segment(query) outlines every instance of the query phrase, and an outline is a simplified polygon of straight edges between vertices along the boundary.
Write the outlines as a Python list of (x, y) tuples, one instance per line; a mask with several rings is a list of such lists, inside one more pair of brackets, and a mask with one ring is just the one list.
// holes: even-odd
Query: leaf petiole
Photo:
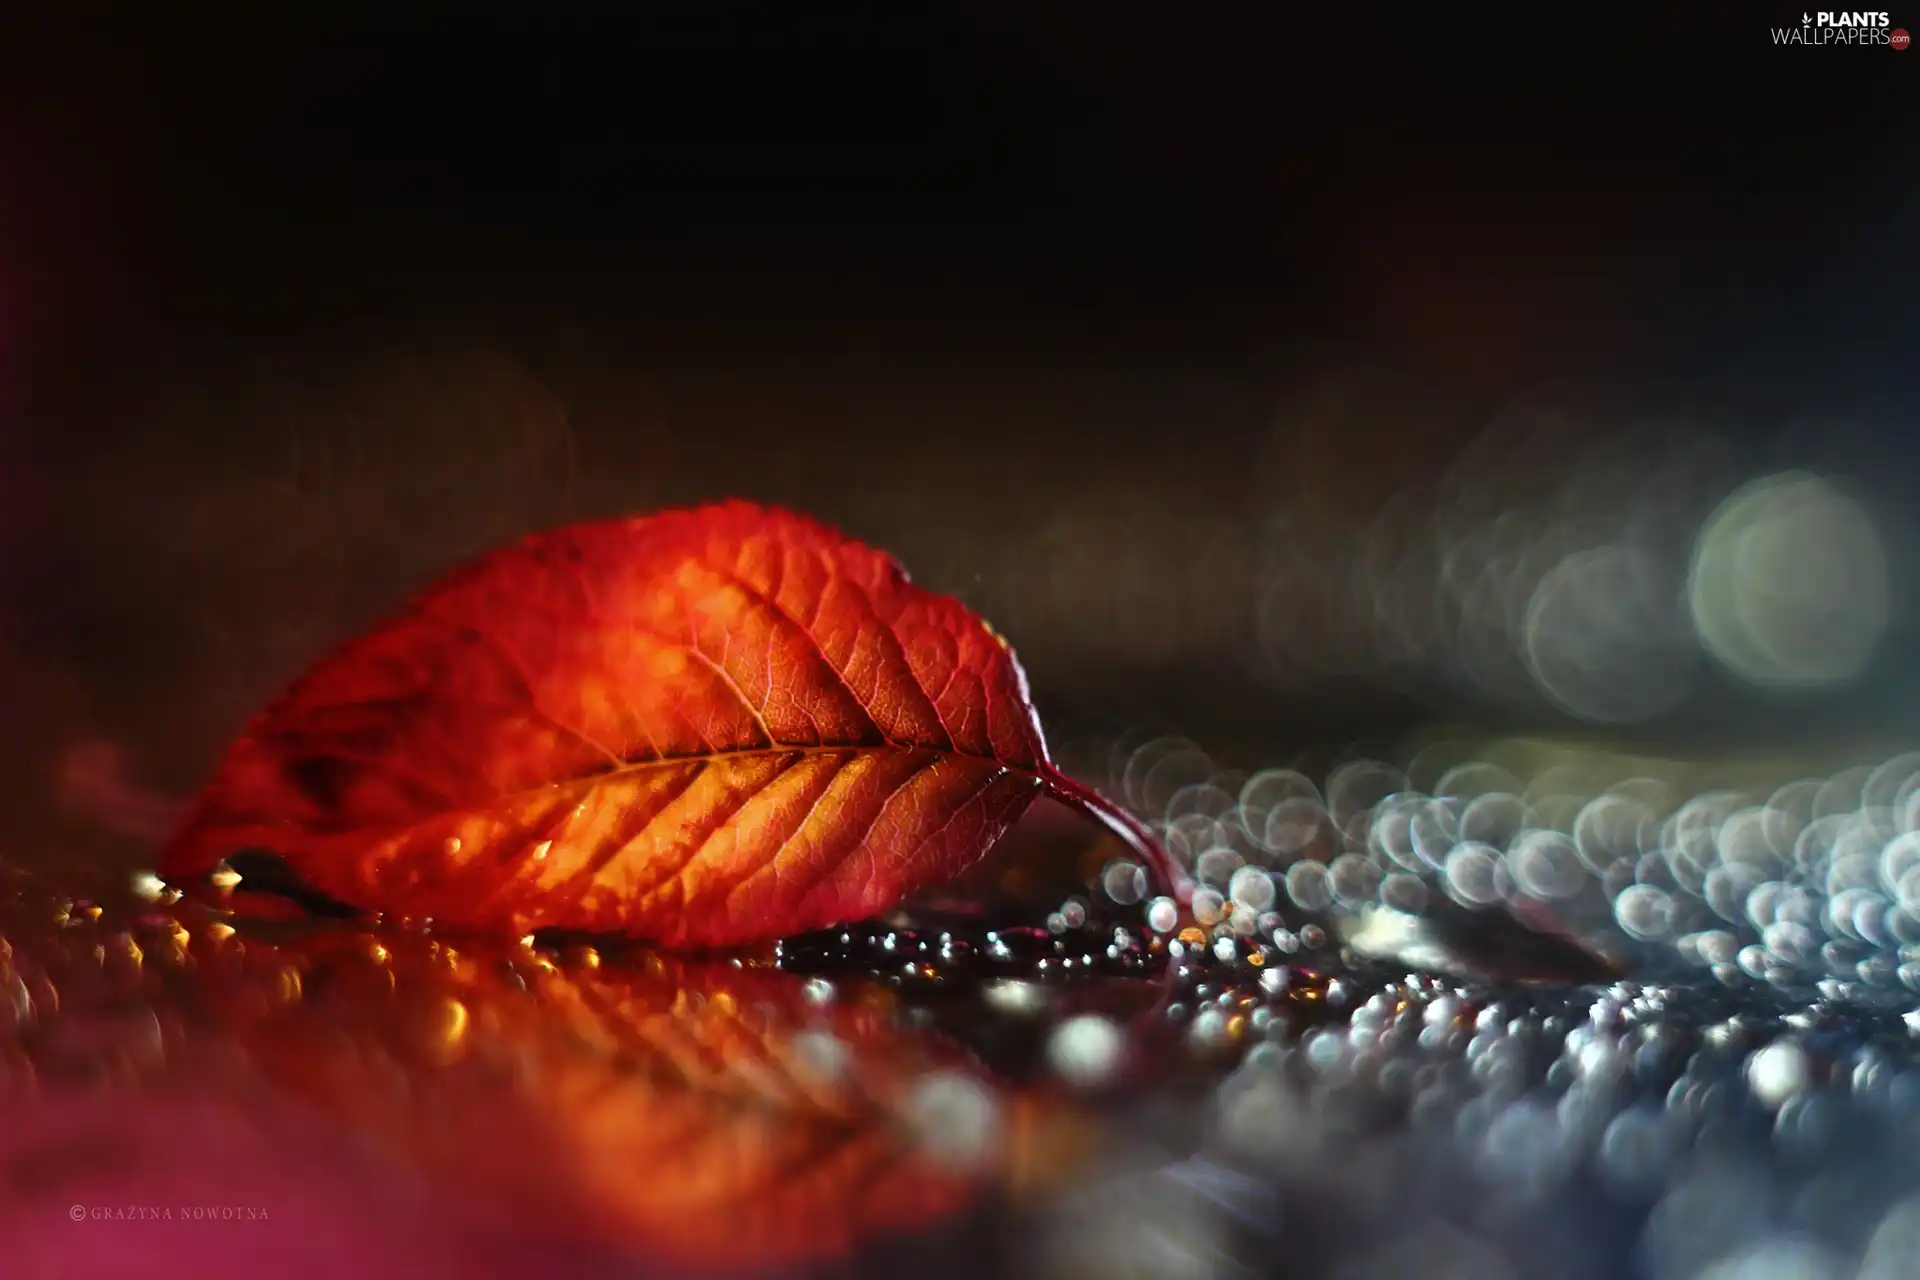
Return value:
[(1158, 888), (1184, 907), (1190, 903), (1193, 881), (1167, 852), (1164, 846), (1148, 826), (1128, 811), (1091, 788), (1068, 777), (1050, 766), (1041, 770), (1042, 781), (1049, 798), (1099, 822), (1120, 837), (1146, 865)]

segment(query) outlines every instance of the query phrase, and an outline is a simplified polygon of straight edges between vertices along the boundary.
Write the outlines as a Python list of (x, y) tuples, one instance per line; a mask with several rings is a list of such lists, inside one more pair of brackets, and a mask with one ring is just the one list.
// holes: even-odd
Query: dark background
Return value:
[[(1297, 631), (1320, 639), (1275, 655), (1275, 554), (1347, 574), (1341, 558), (1388, 499), (1422, 487), (1494, 422), (1544, 415), (1523, 465), (1496, 444), (1479, 479), (1518, 505), (1623, 422), (1662, 447), (1712, 437), (1717, 477), (1795, 463), (1839, 471), (1884, 514), (1911, 508), (1920, 300), (1912, 283), (1918, 51), (1774, 48), (1767, 30), (1800, 14), (1731, 4), (1482, 21), (1442, 9), (1285, 8), (1258, 20), (1188, 7), (903, 6), (858, 15), (668, 3), (526, 14), (296, 6), (241, 24), (213, 13), (16, 19), (0, 49), (0, 503), (8, 769), (23, 797), (43, 799), (75, 743), (115, 742), (142, 785), (187, 791), (246, 712), (313, 656), (464, 555), (539, 524), (735, 494), (802, 507), (897, 552), (922, 581), (963, 594), (1020, 646), (1048, 722), (1067, 728), (1176, 728), (1268, 763), (1302, 743), (1394, 734), (1441, 714), (1518, 727), (1570, 727), (1550, 706), (1476, 696), (1438, 662), (1396, 662), (1310, 589)], [(1905, 597), (1891, 638), (1865, 679), (1822, 698), (1769, 699), (1721, 680), (1638, 734), (1709, 745), (1899, 732), (1913, 707)]]

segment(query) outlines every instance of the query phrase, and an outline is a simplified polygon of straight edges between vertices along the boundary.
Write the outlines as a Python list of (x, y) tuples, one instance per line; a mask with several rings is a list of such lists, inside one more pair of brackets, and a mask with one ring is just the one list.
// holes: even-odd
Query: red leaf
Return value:
[(405, 613), (321, 663), (260, 715), (231, 749), (161, 861), (164, 875), (195, 878), (243, 849), (276, 852), (312, 887), (351, 906), (476, 930), (621, 932), (675, 945), (732, 945), (868, 916), (972, 863), (1045, 791), (1116, 828), (1166, 874), (1164, 855), (1130, 818), (1060, 775), (1049, 761), (1020, 666), (1005, 642), (957, 601), (913, 586), (895, 561), (806, 518), (739, 502), (551, 531), (489, 555), (420, 596)]

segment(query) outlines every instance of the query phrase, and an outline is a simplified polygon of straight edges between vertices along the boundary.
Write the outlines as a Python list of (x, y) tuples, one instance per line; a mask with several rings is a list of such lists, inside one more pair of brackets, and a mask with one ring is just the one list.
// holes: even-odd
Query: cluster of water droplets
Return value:
[[(1643, 970), (1702, 967), (1724, 982), (1759, 981), (1785, 987), (1822, 983), (1831, 997), (1920, 992), (1920, 753), (1747, 791), (1726, 789), (1687, 794), (1662, 776), (1626, 776), (1594, 788), (1591, 773), (1561, 766), (1524, 778), (1488, 760), (1469, 760), (1434, 772), (1426, 789), (1415, 787), (1409, 769), (1380, 759), (1351, 759), (1330, 768), (1318, 783), (1300, 768), (1226, 771), (1191, 741), (1167, 736), (1133, 749), (1106, 783), (1152, 821), (1172, 854), (1196, 880), (1192, 916), (1204, 927), (1242, 936), (1270, 935), (1301, 918), (1339, 916), (1382, 906), (1419, 916), (1434, 907), (1544, 909), (1563, 931), (1630, 953)], [(1108, 865), (1101, 888), (1117, 905), (1138, 902), (1146, 892), (1145, 876), (1130, 862)], [(1178, 916), (1170, 899), (1148, 903), (1149, 924), (1170, 930)]]
[[(1561, 764), (1526, 775), (1482, 759), (1439, 766), (1356, 758), (1323, 770), (1226, 771), (1186, 739), (1162, 738), (1116, 754), (1106, 786), (1149, 817), (1198, 883), (1191, 925), (1119, 861), (1101, 876), (1108, 899), (1143, 904), (1151, 927), (1171, 929), (1179, 1011), (1197, 1050), (1207, 1017), (1242, 1015), (1234, 1067), (1214, 1092), (1198, 1148), (1175, 1162), (1149, 1160), (1090, 1189), (1055, 1220), (1060, 1269), (1149, 1257), (1167, 1273), (1641, 1277), (1670, 1280), (1891, 1280), (1920, 1273), (1920, 894), (1920, 755), (1742, 790), (1701, 788), (1682, 770), (1615, 768), (1616, 777)], [(1384, 908), (1488, 923), (1509, 908), (1526, 923), (1543, 917), (1628, 960), (1625, 980), (1527, 987), (1381, 967), (1294, 992), (1301, 966), (1328, 962), (1315, 937)]]

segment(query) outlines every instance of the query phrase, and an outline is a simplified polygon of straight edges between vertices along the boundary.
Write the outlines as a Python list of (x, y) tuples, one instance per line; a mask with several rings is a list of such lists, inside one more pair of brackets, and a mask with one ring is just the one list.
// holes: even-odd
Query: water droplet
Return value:
[(1138, 864), (1121, 860), (1108, 863), (1102, 874), (1102, 886), (1109, 899), (1120, 905), (1131, 905), (1140, 901), (1148, 889), (1148, 879), (1145, 869)]
[(1273, 878), (1259, 867), (1240, 867), (1227, 886), (1227, 891), (1236, 904), (1257, 915), (1271, 909), (1280, 891), (1273, 887)]
[(982, 1000), (995, 1011), (1011, 1016), (1032, 1017), (1044, 1012), (1051, 1002), (1052, 996), (1047, 988), (1039, 984), (1018, 979), (1004, 978), (990, 980), (981, 987)]
[(1811, 1064), (1805, 1049), (1791, 1041), (1782, 1041), (1762, 1049), (1752, 1055), (1747, 1064), (1748, 1083), (1757, 1101), (1770, 1108), (1778, 1109), (1786, 1100), (1807, 1088), (1811, 1081)]
[(1113, 1077), (1121, 1062), (1125, 1047), (1124, 1037), (1119, 1027), (1107, 1018), (1089, 1014), (1067, 1019), (1054, 1029), (1047, 1042), (1046, 1053), (1049, 1065), (1056, 1075), (1076, 1087), (1091, 1088), (1105, 1084)]
[(1003, 1117), (999, 1101), (982, 1082), (957, 1072), (941, 1072), (928, 1076), (915, 1086), (906, 1103), (903, 1116), (923, 1155), (933, 1162), (950, 1168), (974, 1170), (987, 1166), (1000, 1146)]

